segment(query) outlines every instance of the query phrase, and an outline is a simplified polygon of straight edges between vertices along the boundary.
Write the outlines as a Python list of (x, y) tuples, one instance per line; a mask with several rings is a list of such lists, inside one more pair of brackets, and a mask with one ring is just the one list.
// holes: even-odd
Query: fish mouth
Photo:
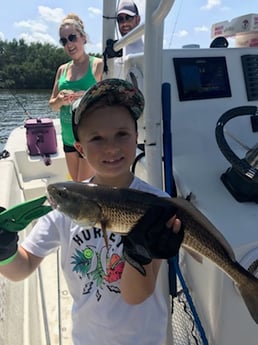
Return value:
[(47, 199), (50, 205), (53, 209), (57, 209), (58, 205), (54, 198), (50, 195), (48, 193), (47, 198)]

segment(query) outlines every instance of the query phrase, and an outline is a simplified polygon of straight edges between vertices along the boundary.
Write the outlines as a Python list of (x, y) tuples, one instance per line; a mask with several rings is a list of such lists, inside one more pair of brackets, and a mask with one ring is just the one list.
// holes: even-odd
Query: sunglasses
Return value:
[(120, 24), (126, 22), (131, 22), (135, 16), (126, 15), (124, 16), (118, 16), (117, 19), (118, 24)]
[(71, 42), (76, 42), (78, 37), (77, 36), (76, 34), (70, 34), (67, 38), (61, 37), (59, 41), (62, 46), (65, 47), (69, 40), (70, 43)]

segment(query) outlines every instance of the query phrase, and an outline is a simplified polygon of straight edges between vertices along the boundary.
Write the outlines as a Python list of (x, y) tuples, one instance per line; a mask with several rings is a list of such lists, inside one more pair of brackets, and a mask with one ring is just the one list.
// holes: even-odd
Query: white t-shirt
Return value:
[[(120, 293), (120, 279), (124, 265), (122, 251), (121, 236), (108, 232), (110, 260), (110, 267), (107, 267), (106, 248), (101, 229), (95, 228), (85, 229), (75, 223), (69, 218), (55, 210), (45, 216), (41, 217), (29, 235), (22, 244), (25, 249), (37, 256), (43, 257), (61, 247), (61, 263), (69, 290), (73, 298), (72, 318), (73, 322), (73, 345), (163, 345), (165, 341), (168, 318), (168, 310), (167, 299), (164, 295), (161, 284), (157, 284), (155, 292), (149, 298), (139, 305), (129, 305), (124, 302)], [(139, 190), (153, 193), (162, 196), (168, 196), (164, 192), (135, 177), (130, 187)]]
[(118, 58), (115, 58), (114, 63), (114, 73), (115, 77), (119, 78), (124, 79), (127, 77), (126, 72), (124, 69), (125, 59), (127, 59), (127, 56), (131, 54), (136, 54), (145, 52), (144, 51), (144, 44), (142, 38), (140, 38), (134, 42), (125, 46), (123, 49), (123, 56)]

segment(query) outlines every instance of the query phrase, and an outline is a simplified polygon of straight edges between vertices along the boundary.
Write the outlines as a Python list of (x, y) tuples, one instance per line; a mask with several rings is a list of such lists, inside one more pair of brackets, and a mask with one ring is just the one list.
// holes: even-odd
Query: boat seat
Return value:
[[(0, 187), (1, 191), (0, 196), (0, 206), (7, 208), (8, 208), (24, 200), (23, 194), (21, 189), (20, 188), (19, 183), (17, 177), (15, 173), (14, 165), (13, 161), (7, 160), (1, 160), (0, 165), (1, 172)], [(11, 188), (6, 188), (7, 185), (13, 187)]]

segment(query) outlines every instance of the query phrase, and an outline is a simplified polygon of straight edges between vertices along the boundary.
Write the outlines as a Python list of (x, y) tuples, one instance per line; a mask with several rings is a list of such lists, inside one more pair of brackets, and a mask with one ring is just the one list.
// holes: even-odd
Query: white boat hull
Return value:
[[(49, 255), (44, 261), (39, 269), (23, 282), (11, 282), (0, 276), (0, 345), (24, 344), (29, 345), (36, 345), (56, 344), (71, 345), (71, 299), (59, 265), (59, 253)], [(59, 120), (55, 119), (54, 123), (56, 131), (58, 150), (56, 154), (50, 156), (52, 165), (46, 166), (41, 156), (29, 157), (26, 142), (26, 131), (24, 127), (16, 128), (10, 135), (6, 144), (5, 149), (11, 154), (8, 158), (0, 160), (0, 169), (1, 173), (0, 184), (1, 191), (0, 198), (0, 205), (6, 208), (11, 207), (20, 203), (46, 194), (46, 186), (50, 183), (65, 180), (69, 177), (62, 146)], [(19, 233), (20, 241), (31, 229), (32, 223), (27, 229)]]

